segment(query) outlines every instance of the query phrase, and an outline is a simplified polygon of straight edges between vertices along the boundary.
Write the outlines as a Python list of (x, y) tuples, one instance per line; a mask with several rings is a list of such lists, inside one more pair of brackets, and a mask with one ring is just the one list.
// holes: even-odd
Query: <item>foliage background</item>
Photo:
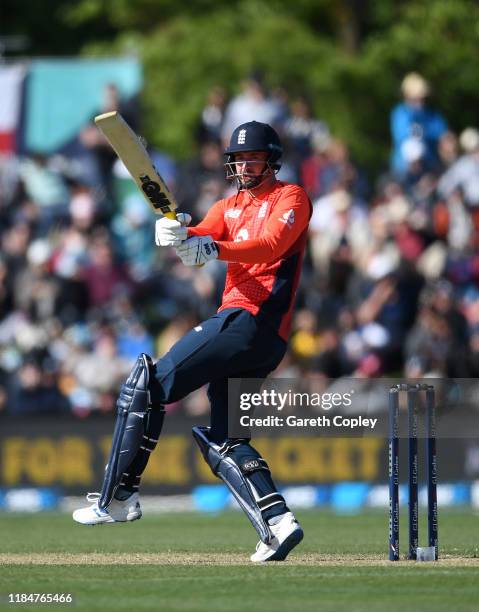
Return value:
[(399, 96), (400, 81), (406, 72), (415, 69), (431, 81), (433, 89), (432, 103), (444, 113), (455, 131), (478, 123), (479, 76), (476, 56), (479, 45), (479, 3), (473, 0), (305, 0), (230, 0), (226, 3), (218, 0), (192, 0), (188, 3), (179, 3), (175, 0), (61, 0), (3, 0), (0, 35), (24, 34), (28, 37), (27, 55), (63, 55), (110, 56), (114, 54), (137, 54), (143, 62), (145, 74), (143, 101), (144, 133), (152, 143), (180, 158), (189, 156), (194, 145), (194, 128), (209, 88), (219, 83), (231, 94), (237, 92), (241, 79), (254, 69), (263, 70), (269, 88), (285, 88), (290, 97), (303, 92), (311, 101), (316, 115), (328, 123), (335, 134), (346, 139), (358, 161), (371, 170), (378, 170), (386, 163), (389, 147), (389, 111)]

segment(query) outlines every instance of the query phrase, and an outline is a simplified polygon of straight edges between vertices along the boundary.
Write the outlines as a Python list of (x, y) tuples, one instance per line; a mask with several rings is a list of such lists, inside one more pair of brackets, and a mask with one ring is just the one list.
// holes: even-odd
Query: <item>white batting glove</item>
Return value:
[(164, 217), (157, 220), (155, 224), (155, 244), (158, 246), (177, 246), (181, 244), (181, 242), (187, 239), (187, 231), (186, 227), (191, 221), (191, 216), (186, 213), (178, 213), (175, 220)]
[(184, 265), (189, 266), (199, 266), (218, 257), (218, 248), (211, 236), (196, 236), (187, 239), (176, 248), (176, 253), (181, 259)]

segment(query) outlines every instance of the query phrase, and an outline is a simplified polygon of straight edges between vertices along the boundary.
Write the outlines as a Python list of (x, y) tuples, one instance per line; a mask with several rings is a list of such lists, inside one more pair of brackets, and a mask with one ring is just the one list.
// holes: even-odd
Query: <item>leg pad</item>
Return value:
[(284, 499), (277, 491), (262, 495), (251, 479), (252, 474), (261, 471), (265, 471), (269, 474), (268, 465), (250, 445), (248, 439), (238, 439), (226, 440), (221, 446), (209, 439), (209, 428), (201, 427), (193, 427), (193, 435), (207, 463), (215, 475), (223, 480), (247, 516), (263, 542), (267, 544), (271, 542), (273, 535), (267, 521), (263, 515), (263, 511), (278, 503), (284, 504)]
[(106, 508), (112, 500), (113, 496), (121, 481), (123, 473), (128, 472), (128, 468), (134, 460), (142, 444), (148, 414), (151, 409), (149, 386), (150, 375), (153, 369), (153, 364), (151, 358), (143, 352), (138, 358), (127, 380), (121, 389), (117, 404), (117, 417), (112, 442), (112, 447), (107, 465), (99, 504), (99, 508)]

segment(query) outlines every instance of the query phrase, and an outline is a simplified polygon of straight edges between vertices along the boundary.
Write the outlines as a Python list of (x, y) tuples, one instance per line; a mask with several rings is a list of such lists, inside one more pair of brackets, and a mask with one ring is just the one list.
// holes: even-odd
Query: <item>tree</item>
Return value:
[[(312, 100), (316, 114), (329, 123), (334, 133), (347, 140), (359, 162), (376, 171), (386, 164), (389, 147), (389, 112), (399, 95), (399, 85), (404, 74), (413, 69), (419, 71), (431, 82), (434, 94), (433, 101), (457, 130), (477, 122), (477, 102), (479, 87), (474, 60), (479, 41), (479, 4), (471, 0), (383, 0), (376, 2), (362, 0), (269, 0), (231, 0), (227, 3), (216, 0), (193, 0), (186, 4), (172, 0), (81, 0), (75, 3), (55, 0), (55, 7), (69, 32), (74, 27), (90, 30), (82, 53), (91, 55), (135, 52), (141, 57), (145, 68), (144, 109), (144, 133), (152, 143), (180, 157), (188, 156), (193, 146), (193, 131), (209, 88), (218, 83), (234, 94), (241, 79), (253, 68), (263, 69), (269, 86), (282, 86), (292, 95), (305, 92)], [(15, 5), (23, 5), (26, 0), (18, 0)]]

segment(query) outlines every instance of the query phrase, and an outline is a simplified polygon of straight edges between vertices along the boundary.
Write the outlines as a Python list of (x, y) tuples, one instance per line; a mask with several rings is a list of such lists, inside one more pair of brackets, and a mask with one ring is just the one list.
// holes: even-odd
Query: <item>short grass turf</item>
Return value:
[[(135, 523), (86, 527), (75, 524), (69, 516), (57, 514), (27, 515), (0, 515), (0, 604), (2, 609), (25, 608), (59, 609), (58, 605), (8, 605), (7, 593), (72, 593), (75, 610), (206, 610), (320, 611), (431, 610), (476, 610), (479, 599), (479, 516), (468, 510), (440, 512), (440, 561), (435, 563), (387, 562), (387, 519), (385, 511), (373, 511), (353, 516), (339, 516), (323, 511), (298, 512), (305, 531), (305, 539), (285, 563), (253, 565), (248, 560), (258, 538), (241, 513), (231, 512), (218, 515), (174, 514), (147, 516)], [(402, 519), (402, 549), (406, 552), (407, 526), (404, 515)], [(425, 525), (421, 523), (423, 543), (426, 532)]]

